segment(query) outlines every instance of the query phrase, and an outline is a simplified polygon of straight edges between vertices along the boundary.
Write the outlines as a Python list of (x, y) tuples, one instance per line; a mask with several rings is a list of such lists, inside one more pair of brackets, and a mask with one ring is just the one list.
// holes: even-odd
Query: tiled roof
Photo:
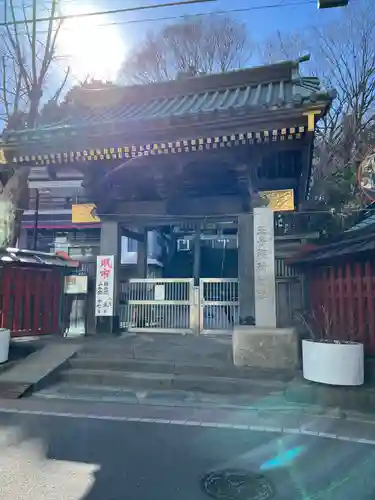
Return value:
[(92, 109), (85, 114), (75, 117), (74, 121), (75, 125), (94, 123), (99, 120), (124, 122), (134, 120), (144, 120), (187, 115), (241, 108), (264, 108), (275, 109), (285, 107), (292, 107), (307, 101), (316, 102), (319, 98), (319, 80), (312, 78), (302, 78), (297, 82), (282, 82), (253, 85), (228, 89), (220, 91), (211, 91), (171, 98), (164, 98), (154, 99), (148, 102), (137, 103), (116, 107)]
[[(312, 103), (329, 102), (335, 95), (321, 91), (319, 79), (312, 77), (303, 77), (299, 75), (297, 62), (269, 66), (269, 77), (267, 82), (267, 67), (243, 70), (221, 75), (213, 75), (191, 79), (179, 93), (179, 82), (168, 82), (164, 95), (160, 92), (152, 92), (162, 88), (162, 84), (147, 85), (137, 89), (146, 98), (138, 99), (123, 99), (114, 105), (89, 107), (75, 104), (65, 106), (65, 119), (33, 130), (5, 133), (5, 137), (23, 141), (34, 140), (42, 134), (45, 139), (54, 131), (95, 125), (116, 124), (130, 126), (133, 122), (142, 123), (149, 121), (168, 120), (172, 123), (180, 118), (185, 120), (200, 118), (213, 113), (235, 114), (266, 110), (288, 109)], [(101, 98), (105, 99), (105, 92), (113, 89), (88, 89), (87, 91), (96, 92), (93, 100)], [(281, 78), (275, 79), (275, 68), (279, 69), (278, 74)], [(123, 88), (124, 96), (126, 96), (127, 88)], [(132, 97), (136, 94), (132, 86)], [(214, 82), (221, 82), (215, 86)]]
[(0, 249), (0, 260), (2, 264), (22, 264), (42, 266), (46, 265), (56, 267), (73, 268), (77, 268), (77, 263), (72, 260), (68, 260), (58, 255), (35, 251), (26, 250), (15, 248), (7, 248), (5, 249)]

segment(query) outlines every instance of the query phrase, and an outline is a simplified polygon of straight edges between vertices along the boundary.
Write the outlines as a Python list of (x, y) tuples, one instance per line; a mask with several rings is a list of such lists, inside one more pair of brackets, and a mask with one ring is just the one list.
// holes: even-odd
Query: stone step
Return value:
[(256, 369), (252, 368), (242, 368), (236, 367), (232, 364), (219, 364), (209, 365), (185, 363), (175, 363), (171, 361), (164, 361), (145, 359), (126, 359), (80, 356), (69, 359), (69, 364), (71, 368), (78, 369), (124, 371), (159, 373), (179, 375), (199, 375), (219, 377), (244, 378), (260, 379), (279, 382), (286, 382), (292, 379), (295, 374), (292, 372)]
[[(285, 411), (286, 407), (291, 405), (286, 405), (284, 396), (281, 392), (271, 393), (266, 389), (262, 395), (246, 394), (233, 394), (229, 395), (205, 393), (171, 389), (157, 390), (148, 390), (114, 387), (102, 385), (98, 386), (60, 382), (52, 387), (44, 389), (34, 394), (33, 397), (48, 399), (61, 399), (115, 403), (166, 406), (185, 406), (197, 408), (234, 408), (247, 410), (252, 409), (263, 410)], [(306, 405), (292, 404), (293, 408), (302, 408)]]
[(214, 364), (233, 364), (231, 336), (222, 336), (215, 338), (190, 335), (166, 334), (152, 335), (140, 334), (134, 335), (127, 335), (123, 338), (91, 342), (81, 348), (79, 353), (79, 357), (99, 358), (130, 359), (147, 359), (172, 362)]
[(126, 371), (105, 369), (99, 370), (91, 369), (71, 368), (60, 372), (59, 377), (59, 381), (76, 384), (98, 386), (107, 386), (123, 388), (129, 388), (132, 390), (144, 389), (145, 390), (169, 390), (173, 389), (178, 390), (203, 392), (217, 394), (263, 394), (271, 392), (282, 391), (286, 390), (286, 383), (273, 380), (260, 380), (245, 378), (223, 377), (218, 377), (203, 375), (177, 374), (165, 373), (157, 373), (134, 371)]

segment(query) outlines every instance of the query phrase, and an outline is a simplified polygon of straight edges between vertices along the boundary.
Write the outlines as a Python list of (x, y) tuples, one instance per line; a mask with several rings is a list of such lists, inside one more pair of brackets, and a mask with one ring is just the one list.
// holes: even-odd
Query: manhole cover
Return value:
[(271, 483), (262, 475), (243, 470), (228, 469), (209, 472), (201, 479), (201, 486), (204, 492), (210, 497), (221, 500), (266, 500), (274, 498), (274, 489)]

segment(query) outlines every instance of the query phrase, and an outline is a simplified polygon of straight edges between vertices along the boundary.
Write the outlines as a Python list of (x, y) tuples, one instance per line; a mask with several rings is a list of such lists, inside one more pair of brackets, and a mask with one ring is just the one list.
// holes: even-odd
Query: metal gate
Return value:
[(157, 278), (153, 279), (130, 279), (127, 283), (122, 283), (120, 301), (126, 304), (120, 307), (120, 327), (131, 332), (164, 332), (191, 333), (195, 331), (197, 326), (195, 293), (192, 279), (188, 278), (174, 279)]
[(199, 293), (200, 305), (200, 311), (199, 315), (200, 321), (200, 332), (205, 334), (218, 333), (230, 333), (233, 329), (234, 324), (238, 323), (239, 310), (238, 287), (238, 279), (212, 278), (202, 278), (200, 281)]
[(131, 279), (121, 286), (120, 326), (130, 332), (201, 333), (230, 333), (238, 319), (238, 279), (206, 278), (200, 279), (200, 285), (195, 288), (193, 279), (187, 278), (176, 279), (157, 278), (153, 279)]

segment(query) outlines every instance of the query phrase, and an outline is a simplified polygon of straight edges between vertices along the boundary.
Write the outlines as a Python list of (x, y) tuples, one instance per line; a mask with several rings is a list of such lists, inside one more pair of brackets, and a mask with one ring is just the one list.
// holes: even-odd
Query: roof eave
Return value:
[[(106, 134), (110, 136), (117, 135), (121, 129), (125, 128), (136, 134), (140, 132), (145, 135), (160, 134), (161, 129), (165, 135), (164, 140), (168, 140), (168, 134), (172, 131), (175, 136), (176, 132), (181, 134), (180, 139), (188, 139), (187, 132), (191, 135), (191, 125), (200, 129), (207, 128), (208, 134), (221, 129), (223, 133), (229, 133), (240, 127), (251, 132), (253, 127), (263, 129), (278, 125), (285, 127), (289, 125), (294, 126), (302, 124), (307, 118), (302, 114), (308, 110), (320, 111), (320, 117), (323, 117), (329, 107), (331, 100), (327, 99), (312, 103), (304, 102), (299, 105), (294, 105), (272, 109), (260, 106), (255, 109), (249, 108), (230, 109), (221, 112), (197, 113), (193, 115), (174, 116), (161, 119), (130, 120), (122, 122), (113, 122), (61, 127), (49, 127), (37, 130), (38, 136), (33, 140), (22, 142), (11, 141), (3, 144), (12, 149), (22, 150), (24, 155), (29, 147), (46, 143), (50, 145), (51, 141), (51, 134), (61, 134), (61, 141), (77, 138), (83, 135), (87, 137), (98, 135), (102, 136)], [(20, 137), (33, 132), (32, 130), (25, 130), (14, 135)], [(5, 139), (12, 133), (4, 134)]]

